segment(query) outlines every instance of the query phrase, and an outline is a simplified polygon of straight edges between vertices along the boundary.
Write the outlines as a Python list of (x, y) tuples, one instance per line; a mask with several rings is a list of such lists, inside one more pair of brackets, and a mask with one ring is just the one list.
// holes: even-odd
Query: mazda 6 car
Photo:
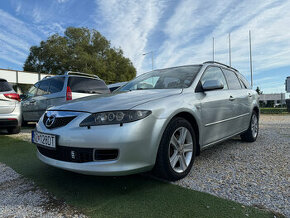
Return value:
[(44, 113), (32, 134), (32, 140), (37, 146), (39, 159), (49, 165), (78, 173), (96, 175), (125, 175), (148, 171), (152, 171), (156, 176), (173, 181), (183, 178), (190, 172), (196, 155), (199, 155), (200, 151), (211, 145), (221, 142), (239, 134), (243, 141), (252, 142), (257, 139), (259, 128), (259, 117), (258, 96), (256, 92), (252, 90), (244, 76), (232, 67), (216, 62), (206, 62), (199, 65), (192, 65), (156, 70), (143, 74), (129, 82), (114, 93), (88, 97), (72, 101), (66, 104), (51, 108)]

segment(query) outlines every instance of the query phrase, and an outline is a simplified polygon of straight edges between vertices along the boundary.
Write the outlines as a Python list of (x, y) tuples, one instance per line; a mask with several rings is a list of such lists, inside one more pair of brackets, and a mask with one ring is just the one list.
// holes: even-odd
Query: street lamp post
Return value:
[(152, 67), (152, 71), (154, 68), (154, 51), (149, 51), (151, 52), (143, 53), (144, 56), (151, 53)]

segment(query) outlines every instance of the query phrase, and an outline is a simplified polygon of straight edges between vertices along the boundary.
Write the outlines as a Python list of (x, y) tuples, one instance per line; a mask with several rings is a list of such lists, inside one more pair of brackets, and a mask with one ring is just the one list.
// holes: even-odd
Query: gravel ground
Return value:
[[(26, 127), (22, 128), (20, 133), (19, 134), (11, 135), (7, 135), (12, 137), (15, 138), (20, 139), (26, 141), (31, 142), (31, 131), (36, 127), (34, 126), (29, 126), (31, 127)], [(2, 134), (4, 133), (2, 132), (1, 132)]]
[[(227, 141), (223, 143), (209, 148), (201, 152), (201, 155), (196, 158), (193, 168), (189, 176), (175, 183), (176, 184), (187, 188), (209, 193), (223, 198), (232, 200), (247, 205), (253, 205), (257, 207), (267, 209), (284, 215), (290, 218), (290, 167), (289, 163), (290, 157), (290, 116), (268, 115), (262, 115), (260, 121), (260, 131), (257, 141), (253, 143), (242, 143), (239, 137)], [(36, 188), (32, 183), (19, 176), (11, 169), (0, 163), (0, 170), (5, 169), (4, 174), (0, 176), (0, 196), (10, 196), (4, 199), (0, 198), (0, 216), (4, 214), (8, 216), (59, 216), (79, 216), (81, 215), (66, 205), (62, 203), (57, 211), (53, 210), (52, 207), (42, 207), (50, 202), (54, 202), (54, 198)], [(31, 127), (23, 129), (21, 133), (17, 135), (9, 135), (12, 137), (19, 138), (30, 142)], [(8, 185), (6, 181), (11, 181)], [(58, 205), (54, 203), (50, 205)]]
[(24, 178), (9, 167), (5, 165), (0, 163), (0, 197), (0, 217), (86, 217), (63, 202), (57, 200), (52, 196), (48, 193), (38, 188), (29, 180)]
[(196, 158), (193, 168), (189, 176), (175, 183), (181, 186), (203, 192), (206, 192), (223, 198), (232, 200), (247, 205), (253, 205), (260, 208), (264, 208), (284, 215), (290, 218), (290, 167), (289, 163), (290, 159), (290, 116), (269, 115), (265, 116), (262, 115), (260, 121), (260, 131), (257, 141), (253, 143), (242, 143), (239, 137), (230, 140), (202, 151), (200, 156)]

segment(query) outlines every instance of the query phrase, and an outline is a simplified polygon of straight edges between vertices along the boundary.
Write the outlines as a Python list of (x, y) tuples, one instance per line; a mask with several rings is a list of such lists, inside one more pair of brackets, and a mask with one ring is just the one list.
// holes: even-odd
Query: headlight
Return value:
[(146, 117), (151, 114), (151, 111), (145, 110), (127, 110), (125, 111), (112, 111), (96, 113), (91, 115), (85, 119), (80, 123), (80, 127), (87, 126), (107, 125), (114, 124), (120, 124), (132, 122), (142, 119)]

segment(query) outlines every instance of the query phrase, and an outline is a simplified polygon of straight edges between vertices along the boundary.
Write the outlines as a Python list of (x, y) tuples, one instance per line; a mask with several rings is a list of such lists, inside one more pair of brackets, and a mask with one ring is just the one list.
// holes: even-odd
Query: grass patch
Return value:
[(287, 108), (260, 108), (261, 115), (262, 114), (289, 114), (287, 110)]
[(272, 213), (267, 212), (251, 207), (246, 207), (232, 201), (224, 200), (208, 194), (186, 189), (178, 186), (163, 182), (157, 181), (148, 177), (138, 175), (121, 177), (98, 177), (81, 175), (65, 171), (48, 166), (39, 161), (36, 157), (36, 149), (33, 144), (19, 140), (4, 136), (0, 136), (0, 162), (5, 163), (19, 173), (35, 181), (38, 186), (46, 189), (53, 194), (59, 199), (64, 200), (69, 204), (74, 206), (87, 215), (93, 217), (245, 217), (247, 215), (251, 217), (273, 217)]

